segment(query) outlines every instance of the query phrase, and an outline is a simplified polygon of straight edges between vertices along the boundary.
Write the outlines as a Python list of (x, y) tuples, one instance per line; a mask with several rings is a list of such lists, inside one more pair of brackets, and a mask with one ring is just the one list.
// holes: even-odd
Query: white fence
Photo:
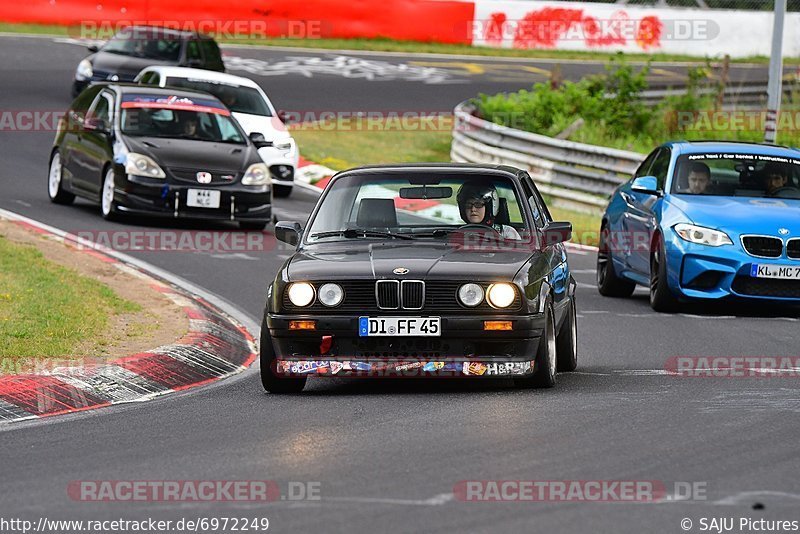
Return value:
[(555, 205), (586, 212), (599, 213), (604, 208), (611, 193), (618, 185), (629, 179), (644, 158), (642, 154), (633, 152), (556, 139), (499, 125), (479, 118), (473, 115), (474, 110), (467, 101), (456, 106), (450, 158), (457, 162), (505, 164), (528, 170), (542, 193), (551, 197)]

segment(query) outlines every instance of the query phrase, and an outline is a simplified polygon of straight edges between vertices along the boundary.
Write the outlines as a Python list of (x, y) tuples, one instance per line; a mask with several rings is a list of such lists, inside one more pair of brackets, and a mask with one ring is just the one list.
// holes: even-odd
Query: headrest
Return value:
[(363, 228), (389, 228), (398, 226), (397, 217), (393, 199), (371, 198), (363, 198), (360, 202), (357, 218), (357, 226)]

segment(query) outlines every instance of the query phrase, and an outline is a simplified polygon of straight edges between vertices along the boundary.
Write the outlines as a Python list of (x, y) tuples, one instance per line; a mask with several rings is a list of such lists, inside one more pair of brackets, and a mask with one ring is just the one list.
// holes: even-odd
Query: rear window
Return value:
[(210, 93), (219, 99), (233, 112), (272, 117), (271, 111), (259, 92), (253, 88), (190, 78), (168, 77), (166, 82), (168, 86), (190, 89)]

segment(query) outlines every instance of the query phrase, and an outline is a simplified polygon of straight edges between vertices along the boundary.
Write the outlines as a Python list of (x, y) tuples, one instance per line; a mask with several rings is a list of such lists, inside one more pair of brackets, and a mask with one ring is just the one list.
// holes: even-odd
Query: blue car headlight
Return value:
[(692, 243), (716, 247), (724, 245), (732, 245), (733, 243), (729, 236), (725, 232), (705, 227), (684, 223), (680, 223), (673, 226), (674, 231), (684, 240)]

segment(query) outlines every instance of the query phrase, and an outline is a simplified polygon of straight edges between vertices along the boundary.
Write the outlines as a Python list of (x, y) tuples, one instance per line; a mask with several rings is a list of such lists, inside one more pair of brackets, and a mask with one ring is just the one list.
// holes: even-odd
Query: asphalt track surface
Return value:
[[(269, 517), (271, 532), (394, 531), (681, 532), (680, 520), (690, 518), (698, 532), (701, 517), (741, 517), (800, 520), (799, 395), (797, 378), (690, 378), (665, 375), (666, 361), (673, 356), (798, 356), (798, 310), (727, 306), (721, 309), (694, 309), (678, 316), (652, 313), (643, 290), (627, 301), (601, 298), (594, 288), (594, 253), (574, 250), (569, 259), (579, 285), (579, 372), (559, 375), (556, 389), (518, 391), (505, 381), (312, 380), (302, 396), (264, 395), (255, 369), (220, 383), (138, 405), (127, 405), (7, 427), (0, 433), (0, 511), (3, 518), (118, 519), (225, 517)], [(445, 109), (475, 92), (512, 84), (484, 78), (452, 85), (348, 79), (335, 74), (255, 76), (280, 107), (351, 110), (373, 106)], [(47, 157), (54, 133), (2, 131), (0, 135), (0, 206), (65, 230), (112, 230), (203, 229), (207, 226), (136, 220), (123, 224), (103, 222), (96, 207), (81, 201), (68, 208), (49, 203), (46, 193)], [(263, 503), (75, 502), (67, 494), (68, 483), (77, 480), (275, 480), (285, 492), (289, 482), (319, 482), (322, 500)], [(674, 481), (705, 484), (706, 499), (657, 503), (462, 502), (453, 498), (453, 487), (461, 480), (662, 480), (671, 494)], [(84, 50), (72, 44), (18, 37), (0, 39), (0, 109), (63, 110), (69, 102), (69, 79)], [(259, 322), (267, 284), (291, 250), (281, 244), (268, 251), (237, 254), (129, 252), (133, 255), (196, 283), (234, 304)], [(290, 199), (276, 202), (279, 217), (303, 221), (315, 198), (298, 190)], [(241, 56), (270, 59), (294, 53), (237, 49)], [(397, 65), (404, 58), (370, 56)]]

